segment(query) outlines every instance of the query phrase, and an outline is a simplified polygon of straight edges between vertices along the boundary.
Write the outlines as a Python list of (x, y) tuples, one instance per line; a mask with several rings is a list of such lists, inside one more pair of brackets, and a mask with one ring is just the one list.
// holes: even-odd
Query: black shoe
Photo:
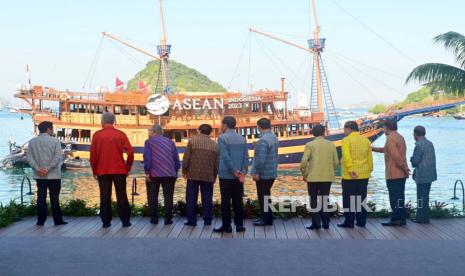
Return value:
[(312, 225), (306, 227), (306, 229), (313, 230), (317, 230), (321, 229), (321, 225), (316, 225), (312, 224)]
[(211, 226), (212, 224), (211, 220), (208, 220), (204, 221), (204, 226)]
[(221, 233), (223, 232), (228, 233), (232, 233), (232, 229), (231, 226), (220, 226), (222, 227), (214, 228), (213, 231), (216, 232)]
[(400, 221), (390, 221), (381, 223), (382, 225), (383, 226), (392, 226), (396, 227), (398, 226), (402, 226), (402, 222)]
[(158, 224), (158, 219), (151, 219), (150, 222), (152, 224)]
[(39, 226), (44, 226), (44, 222), (37, 222), (36, 225)]
[(364, 228), (366, 225), (367, 224), (358, 223), (354, 224), (358, 227)]
[(194, 227), (198, 225), (196, 224), (198, 223), (194, 222), (185, 221), (184, 225), (189, 226), (194, 226)]
[(124, 224), (123, 222), (122, 227), (129, 227), (133, 224), (129, 222), (125, 223)]
[(55, 223), (55, 226), (66, 225), (69, 223), (65, 221), (60, 221), (62, 222)]
[(327, 229), (329, 229), (329, 224), (323, 224), (322, 228)]
[(412, 219), (412, 222), (420, 224), (428, 224), (431, 222), (427, 221), (421, 221), (414, 219)]
[(111, 225), (111, 223), (103, 223), (103, 226), (101, 227), (105, 228), (109, 228)]
[(257, 218), (253, 220), (252, 219), (252, 223), (258, 222), (262, 220), (261, 218)]
[(173, 224), (173, 223), (172, 219), (165, 219), (164, 223), (165, 225), (169, 225)]
[(262, 220), (255, 222), (253, 222), (254, 227), (255, 226), (270, 226), (274, 224), (271, 222), (266, 222)]
[(354, 224), (349, 223), (345, 223), (345, 222), (341, 224), (337, 224), (338, 227), (345, 228), (354, 228)]
[(236, 226), (236, 232), (239, 232), (237, 233), (241, 232), (245, 232), (246, 228), (243, 226)]

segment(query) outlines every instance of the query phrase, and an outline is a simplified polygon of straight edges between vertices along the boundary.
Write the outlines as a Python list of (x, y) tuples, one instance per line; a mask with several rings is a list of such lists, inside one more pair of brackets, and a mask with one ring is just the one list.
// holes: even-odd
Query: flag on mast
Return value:
[(141, 90), (142, 91), (146, 89), (146, 86), (144, 82), (143, 81), (139, 81), (138, 84), (138, 90)]
[(119, 76), (116, 76), (115, 86), (116, 86), (115, 90), (120, 92), (123, 91), (124, 91), (124, 84), (126, 84), (117, 77)]

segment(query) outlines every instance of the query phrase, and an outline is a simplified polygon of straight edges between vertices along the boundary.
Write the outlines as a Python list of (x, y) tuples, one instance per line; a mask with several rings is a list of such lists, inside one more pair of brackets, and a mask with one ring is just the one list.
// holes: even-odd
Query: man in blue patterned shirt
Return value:
[(245, 175), (247, 174), (249, 160), (247, 144), (245, 138), (235, 131), (236, 125), (236, 119), (231, 116), (225, 116), (222, 121), (222, 128), (223, 134), (219, 136), (218, 141), (220, 152), (220, 156), (219, 171), (218, 175), (219, 179), (221, 196), (222, 222), (222, 226), (213, 230), (216, 232), (225, 232), (232, 233), (231, 220), (231, 200), (233, 205), (234, 215), (234, 221), (236, 228), (236, 232), (241, 232), (245, 231), (243, 224), (243, 200)]
[(158, 224), (158, 198), (160, 186), (163, 188), (163, 192), (165, 208), (165, 224), (167, 225), (172, 224), (173, 196), (176, 181), (180, 167), (180, 159), (174, 142), (170, 139), (163, 136), (163, 128), (159, 125), (154, 125), (149, 130), (149, 139), (145, 141), (144, 150), (144, 168), (146, 175), (146, 181), (148, 205), (152, 224)]
[(272, 211), (265, 207), (265, 200), (267, 200), (269, 205), (270, 203), (271, 188), (277, 176), (278, 158), (278, 153), (279, 141), (275, 134), (272, 132), (271, 121), (266, 118), (262, 118), (256, 122), (260, 133), (260, 138), (255, 146), (255, 150), (251, 173), (256, 184), (257, 192), (261, 213), (261, 218), (254, 221), (254, 225), (259, 226), (273, 225), (273, 216)]

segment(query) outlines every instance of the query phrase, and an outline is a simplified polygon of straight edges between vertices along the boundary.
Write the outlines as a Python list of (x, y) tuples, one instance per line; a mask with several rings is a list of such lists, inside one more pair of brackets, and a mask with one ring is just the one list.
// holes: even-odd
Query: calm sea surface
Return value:
[[(412, 135), (413, 127), (420, 124), (426, 126), (428, 138), (435, 144), (438, 164), (438, 181), (433, 184), (430, 199), (457, 205), (461, 202), (452, 200), (454, 182), (458, 179), (465, 179), (464, 166), (465, 157), (463, 151), (465, 147), (465, 121), (456, 120), (450, 117), (438, 118), (426, 117), (404, 118), (399, 125), (399, 131), (406, 138), (408, 149), (408, 159), (411, 155), (415, 144)], [(90, 170), (64, 171), (61, 199), (81, 198), (93, 204), (98, 203), (98, 186), (92, 175)], [(32, 137), (33, 125), (31, 119), (26, 115), (23, 120), (19, 114), (13, 114), (3, 111), (0, 115), (0, 158), (8, 154), (8, 142), (10, 137), (19, 144), (23, 144)], [(0, 203), (6, 203), (13, 199), (19, 201), (21, 181), (24, 175), (31, 176), (31, 169), (0, 170)], [(302, 181), (298, 168), (282, 169), (272, 191), (273, 195), (307, 195), (306, 184)], [(375, 169), (369, 185), (369, 201), (373, 201), (380, 205), (388, 205), (388, 197), (384, 177), (384, 160), (382, 154), (374, 154)], [(143, 179), (143, 173), (141, 164), (136, 164), (127, 183), (131, 182), (133, 177), (138, 177), (138, 191), (140, 195), (135, 197), (135, 203), (144, 205), (146, 201), (146, 191)], [(185, 180), (179, 179), (176, 186), (175, 200), (185, 200)], [(245, 192), (247, 198), (257, 198), (253, 180), (247, 178)], [(409, 178), (406, 187), (407, 200), (415, 201), (415, 183)], [(340, 182), (332, 185), (331, 193), (333, 201), (341, 202), (341, 189)], [(384, 135), (374, 145), (383, 145), (385, 141)], [(215, 199), (219, 199), (218, 184), (214, 194)], [(26, 201), (31, 201), (31, 196), (25, 196)], [(128, 184), (128, 193), (131, 198), (130, 188)], [(33, 183), (33, 193), (37, 189)]]

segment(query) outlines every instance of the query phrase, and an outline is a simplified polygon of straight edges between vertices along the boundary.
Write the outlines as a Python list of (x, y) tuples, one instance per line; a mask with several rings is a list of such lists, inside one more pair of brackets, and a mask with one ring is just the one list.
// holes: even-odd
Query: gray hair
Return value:
[(114, 114), (110, 112), (104, 112), (101, 116), (101, 123), (104, 124), (115, 124), (116, 119)]
[(150, 130), (154, 133), (159, 135), (163, 135), (163, 131), (164, 133), (162, 126), (157, 124), (153, 125), (151, 128), (150, 126)]

